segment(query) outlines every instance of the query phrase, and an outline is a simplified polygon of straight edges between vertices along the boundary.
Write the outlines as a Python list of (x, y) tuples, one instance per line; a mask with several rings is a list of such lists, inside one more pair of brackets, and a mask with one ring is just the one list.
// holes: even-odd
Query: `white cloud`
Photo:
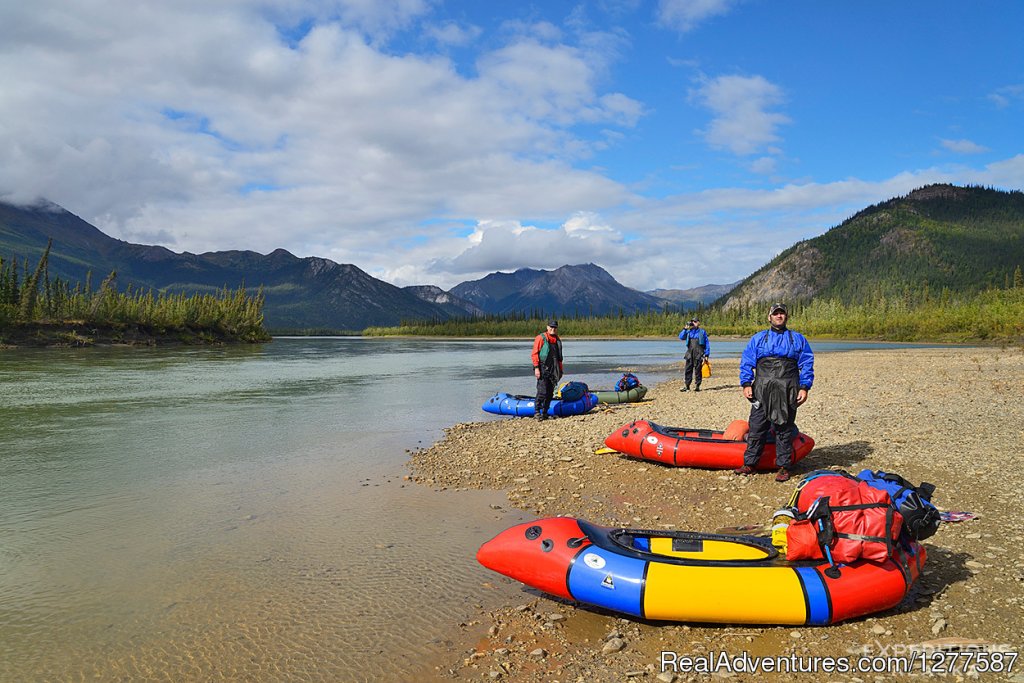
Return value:
[[(613, 131), (594, 142), (577, 136), (571, 127), (582, 122), (611, 128), (634, 125), (643, 107), (624, 94), (599, 88), (606, 59), (590, 62), (592, 45), (546, 44), (516, 36), (480, 55), (478, 77), (463, 77), (441, 56), (389, 53), (366, 38), (367, 26), (384, 31), (414, 19), (427, 8), (426, 2), (293, 2), (261, 15), (245, 3), (106, 3), (97, 7), (43, 0), (31, 7), (8, 4), (0, 9), (0, 71), (6, 75), (0, 98), (0, 197), (27, 199), (43, 194), (119, 238), (134, 239), (160, 234), (168, 246), (194, 251), (247, 248), (265, 252), (283, 246), (300, 255), (327, 255), (359, 265), (381, 257), (366, 245), (368, 233), (385, 243), (401, 243), (411, 232), (429, 240), (438, 237), (437, 227), (419, 224), (427, 216), (558, 218), (581, 206), (597, 209), (626, 200), (628, 190), (598, 173), (574, 168), (570, 162), (615, 139)], [(336, 20), (315, 24), (291, 44), (278, 33), (312, 11)]]
[(777, 159), (773, 157), (760, 157), (750, 162), (748, 168), (754, 173), (761, 175), (769, 175), (775, 172), (777, 165)]
[[(690, 286), (743, 278), (792, 242), (818, 234), (865, 206), (931, 182), (975, 183), (1011, 189), (1024, 188), (1024, 155), (985, 166), (915, 170), (877, 181), (851, 179), (770, 186), (782, 157), (783, 89), (759, 76), (725, 76), (698, 84), (689, 94), (712, 118), (702, 133), (707, 143), (744, 158), (725, 188), (652, 197), (616, 178), (641, 178), (645, 188), (707, 187), (698, 175), (719, 175), (712, 161), (699, 155), (662, 161), (664, 168), (640, 166), (627, 147), (651, 132), (638, 125), (652, 112), (631, 86), (609, 87), (634, 39), (621, 29), (593, 30), (590, 15), (608, 4), (577, 5), (568, 21), (510, 22), (496, 33), (479, 34), (474, 53), (416, 52), (441, 41), (452, 47), (474, 39), (479, 28), (433, 13), (434, 1), (316, 0), (145, 3), (117, 0), (94, 4), (41, 0), (31, 3), (0, 3), (0, 199), (26, 201), (44, 195), (118, 238), (192, 251), (284, 248), (300, 256), (316, 255), (355, 265), (395, 284), (435, 284), (446, 287), (499, 270), (594, 262), (636, 289)], [(663, 18), (688, 27), (729, 10), (729, 3), (662, 4)], [(1010, 87), (995, 92), (1010, 105), (1023, 93)], [(684, 181), (666, 185), (650, 179), (669, 172)], [(582, 163), (606, 148), (614, 148), (588, 168)], [(996, 131), (987, 136), (999, 150)]]
[(955, 140), (947, 139), (941, 139), (940, 142), (943, 147), (948, 150), (960, 154), (977, 154), (989, 151), (988, 148), (966, 139)]
[(744, 156), (770, 150), (768, 146), (780, 140), (777, 131), (778, 127), (791, 121), (788, 117), (769, 110), (785, 101), (782, 90), (761, 76), (721, 76), (707, 81), (689, 93), (692, 99), (712, 112), (713, 118), (706, 129), (700, 132), (711, 147), (727, 149), (737, 155)]
[(462, 26), (454, 22), (450, 21), (441, 24), (427, 27), (425, 33), (441, 45), (450, 46), (465, 46), (471, 44), (477, 40), (482, 33), (482, 29), (477, 26)]
[(736, 2), (733, 0), (659, 0), (656, 15), (660, 24), (683, 33), (690, 31), (698, 24), (713, 17), (726, 14)]
[(988, 95), (988, 99), (1001, 109), (1007, 108), (1016, 102), (1024, 102), (1024, 84), (1016, 84), (1000, 88)]
[(559, 228), (545, 229), (512, 221), (482, 221), (472, 235), (464, 239), (462, 252), (453, 258), (436, 257), (428, 266), (427, 270), (435, 275), (444, 274), (459, 276), (456, 282), (476, 278), (495, 271), (511, 271), (522, 267), (545, 268), (556, 268), (567, 263), (571, 264), (605, 261), (613, 254), (621, 250), (624, 242), (622, 235), (607, 225), (594, 213), (578, 213), (571, 217)]

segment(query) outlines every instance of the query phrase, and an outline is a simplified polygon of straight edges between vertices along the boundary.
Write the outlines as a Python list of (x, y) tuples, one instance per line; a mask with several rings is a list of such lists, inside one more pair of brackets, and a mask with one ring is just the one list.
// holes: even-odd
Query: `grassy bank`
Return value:
[(19, 270), (19, 262), (0, 259), (0, 345), (87, 345), (107, 343), (143, 344), (182, 343), (264, 342), (271, 340), (263, 325), (263, 293), (249, 296), (243, 286), (232, 292), (226, 288), (217, 294), (199, 294), (189, 295), (128, 289), (119, 292), (114, 284), (116, 273), (111, 273), (95, 291), (89, 282), (74, 285), (57, 279), (50, 281), (46, 267), (49, 251), (48, 246), (36, 267), (31, 272), (27, 263)]
[[(944, 293), (935, 297), (922, 296), (916, 300), (886, 298), (852, 305), (833, 300), (793, 304), (790, 308), (790, 325), (811, 337), (826, 338), (873, 339), (885, 341), (967, 343), (971, 342), (1024, 343), (1024, 288), (1016, 287), (960, 296)], [(661, 337), (677, 335), (691, 316), (698, 315), (710, 334), (747, 336), (767, 326), (764, 305), (749, 309), (672, 312), (654, 311), (603, 317), (564, 316), (559, 319), (562, 334), (573, 336), (604, 336)], [(484, 318), (402, 324), (397, 327), (374, 327), (362, 331), (367, 336), (521, 337), (534, 335), (544, 328), (545, 318), (514, 318), (491, 316)]]

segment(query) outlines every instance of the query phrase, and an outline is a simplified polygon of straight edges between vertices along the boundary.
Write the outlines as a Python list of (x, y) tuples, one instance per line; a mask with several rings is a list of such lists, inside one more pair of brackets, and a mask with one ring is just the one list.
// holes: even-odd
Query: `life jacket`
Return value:
[(546, 332), (542, 332), (538, 337), (541, 341), (539, 348), (535, 345), (539, 361), (538, 365), (542, 368), (546, 368), (554, 373), (559, 377), (561, 376), (560, 365), (563, 359), (561, 339), (556, 336), (556, 340), (553, 345), (548, 337)]
[(922, 540), (931, 536), (937, 531), (942, 517), (931, 499), (936, 486), (925, 482), (916, 487), (900, 475), (866, 469), (855, 475), (860, 479), (877, 488), (887, 491), (893, 503), (903, 517), (903, 534), (912, 540)]
[(555, 393), (555, 397), (563, 401), (572, 402), (582, 399), (589, 390), (587, 383), (575, 381), (569, 381), (562, 384)]
[(615, 390), (619, 392), (626, 391), (640, 386), (640, 381), (636, 375), (631, 373), (625, 373), (618, 381), (615, 386)]
[(796, 510), (796, 520), (787, 526), (786, 560), (825, 559), (832, 565), (827, 572), (838, 577), (839, 570), (836, 565), (849, 563), (861, 558), (876, 562), (883, 562), (894, 554), (904, 520), (893, 504), (888, 493), (843, 471), (819, 470), (806, 475), (798, 485), (790, 500), (790, 507)]

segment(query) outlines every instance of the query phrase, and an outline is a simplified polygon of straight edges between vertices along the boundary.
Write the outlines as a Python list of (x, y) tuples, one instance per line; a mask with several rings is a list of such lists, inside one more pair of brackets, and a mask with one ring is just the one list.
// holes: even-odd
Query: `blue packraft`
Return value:
[(615, 386), (615, 390), (619, 392), (630, 390), (640, 386), (640, 381), (636, 375), (632, 373), (625, 373)]
[(855, 476), (872, 486), (888, 492), (893, 503), (904, 519), (903, 530), (912, 540), (922, 540), (931, 536), (937, 531), (941, 518), (939, 511), (931, 501), (936, 486), (925, 482), (916, 487), (900, 475), (864, 469)]

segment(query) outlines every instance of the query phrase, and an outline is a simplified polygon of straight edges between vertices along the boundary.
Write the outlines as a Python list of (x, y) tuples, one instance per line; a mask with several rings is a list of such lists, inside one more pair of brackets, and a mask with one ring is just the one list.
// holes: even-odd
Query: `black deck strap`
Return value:
[(883, 507), (892, 509), (890, 504), (878, 502), (876, 503), (867, 503), (836, 506), (830, 506), (831, 511), (840, 511), (861, 510), (873, 508)]

